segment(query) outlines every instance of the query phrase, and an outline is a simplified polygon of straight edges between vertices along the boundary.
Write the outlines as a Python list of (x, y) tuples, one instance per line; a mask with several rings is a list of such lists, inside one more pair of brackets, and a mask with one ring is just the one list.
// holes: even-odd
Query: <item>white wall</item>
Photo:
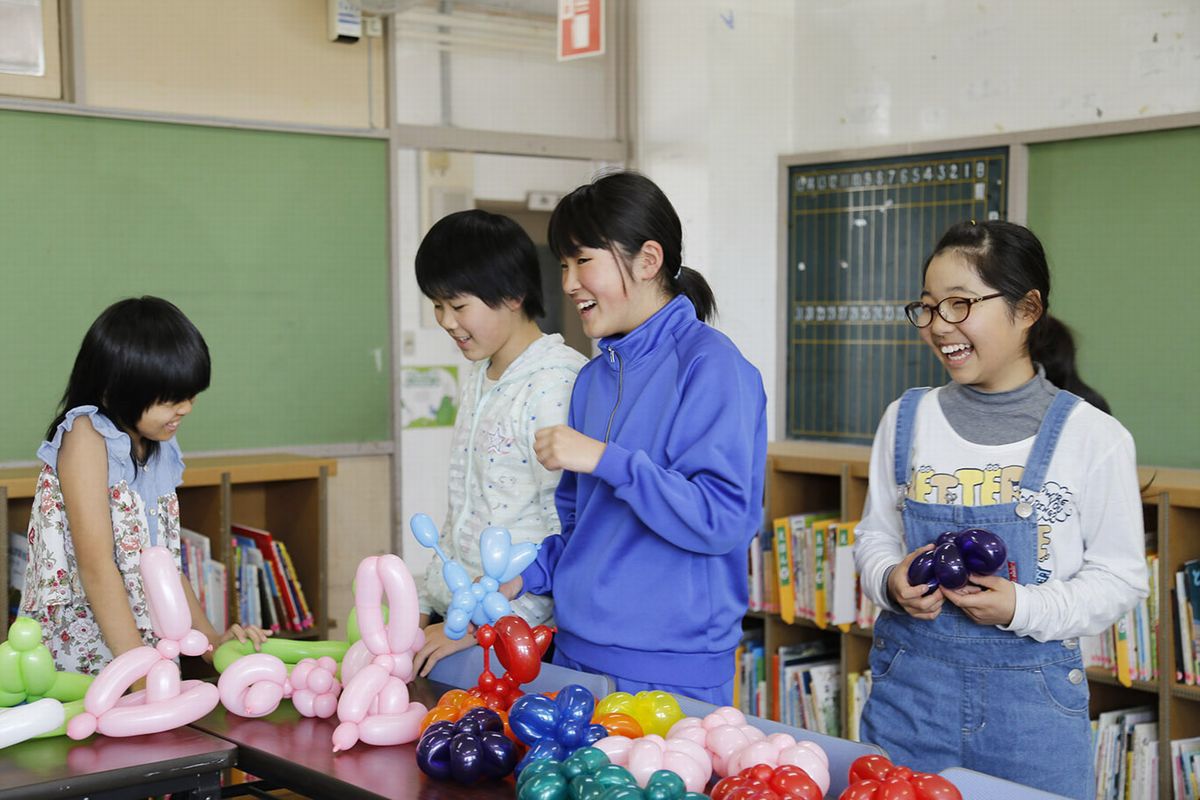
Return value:
[(763, 373), (774, 423), (777, 348), (780, 337), (774, 310), (778, 256), (778, 155), (972, 136), (1186, 112), (1200, 110), (1200, 6), (1189, 0), (1013, 0), (964, 3), (957, 0), (845, 0), (837, 3), (806, 0), (655, 0), (637, 3), (638, 167), (660, 183), (685, 221), (685, 262), (699, 268), (713, 285), (721, 315), (719, 323)]

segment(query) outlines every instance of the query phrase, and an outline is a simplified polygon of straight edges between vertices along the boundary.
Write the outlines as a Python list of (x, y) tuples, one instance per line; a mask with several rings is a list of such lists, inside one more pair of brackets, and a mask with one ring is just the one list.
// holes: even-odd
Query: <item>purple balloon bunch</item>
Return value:
[(417, 744), (416, 759), (419, 768), (426, 774), (437, 779), (469, 784), (482, 780), (502, 778), (512, 772), (517, 762), (517, 745), (504, 734), (503, 721), (495, 711), (482, 707), (469, 709), (457, 722), (441, 721), (431, 724)]
[(936, 539), (934, 549), (920, 554), (910, 563), (907, 576), (910, 585), (928, 584), (926, 595), (933, 593), (939, 586), (949, 589), (957, 589), (967, 584), (970, 574), (991, 575), (1006, 563), (1007, 555), (1005, 544), (1000, 537), (988, 530), (975, 528), (957, 532), (950, 531), (940, 534)]

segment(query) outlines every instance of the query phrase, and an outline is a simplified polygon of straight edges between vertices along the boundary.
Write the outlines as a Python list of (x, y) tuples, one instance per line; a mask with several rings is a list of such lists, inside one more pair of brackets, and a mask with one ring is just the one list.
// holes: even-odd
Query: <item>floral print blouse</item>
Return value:
[(28, 532), (29, 556), (19, 613), (39, 621), (44, 641), (53, 654), (57, 670), (95, 675), (113, 659), (85, 595), (56, 469), (57, 457), (64, 432), (71, 429), (76, 419), (84, 415), (104, 438), (107, 447), (109, 500), (113, 533), (113, 559), (122, 576), (135, 622), (146, 645), (156, 644), (139, 568), (141, 549), (155, 544), (169, 548), (178, 563), (180, 558), (179, 509), (176, 488), (182, 481), (183, 460), (175, 438), (161, 444), (156, 455), (145, 467), (133, 464), (130, 438), (94, 406), (83, 406), (70, 410), (50, 441), (44, 442), (37, 454), (45, 464), (38, 478)]

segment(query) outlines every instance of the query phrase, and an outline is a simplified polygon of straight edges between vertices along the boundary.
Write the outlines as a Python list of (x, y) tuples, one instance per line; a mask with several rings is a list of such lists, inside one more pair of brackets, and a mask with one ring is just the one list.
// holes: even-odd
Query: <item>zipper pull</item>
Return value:
[(616, 364), (616, 357), (615, 350), (611, 347), (608, 348), (609, 359), (611, 364)]

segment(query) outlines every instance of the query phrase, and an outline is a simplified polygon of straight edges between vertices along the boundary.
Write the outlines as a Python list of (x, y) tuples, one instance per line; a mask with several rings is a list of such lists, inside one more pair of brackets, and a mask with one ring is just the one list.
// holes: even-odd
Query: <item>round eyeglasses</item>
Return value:
[(918, 328), (928, 327), (933, 322), (933, 315), (935, 311), (946, 322), (952, 324), (959, 324), (967, 319), (974, 304), (990, 299), (1001, 297), (1003, 293), (999, 292), (975, 298), (967, 298), (954, 296), (945, 298), (934, 306), (918, 301), (907, 304), (904, 308), (905, 313), (911, 324)]

